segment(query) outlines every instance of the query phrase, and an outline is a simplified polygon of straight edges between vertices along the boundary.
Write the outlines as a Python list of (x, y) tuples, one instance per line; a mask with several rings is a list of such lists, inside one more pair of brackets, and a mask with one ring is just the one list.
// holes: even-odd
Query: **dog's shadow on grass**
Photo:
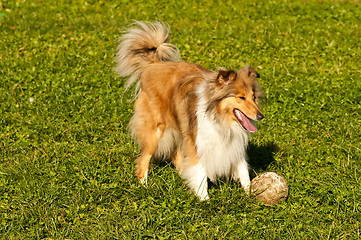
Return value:
[[(275, 161), (274, 157), (274, 154), (278, 149), (277, 145), (273, 143), (268, 143), (264, 145), (257, 145), (253, 143), (250, 143), (247, 150), (248, 158), (248, 162), (250, 166), (250, 176), (251, 180), (257, 175), (263, 172), (267, 169), (270, 164)], [(215, 183), (212, 182), (208, 180), (208, 184), (209, 188), (214, 188), (214, 187), (219, 185), (223, 181), (227, 182), (232, 179), (228, 178), (230, 179), (220, 179)]]
[[(268, 143), (264, 145), (258, 145), (251, 143), (250, 143), (247, 151), (249, 160), (248, 161), (252, 170), (258, 173), (265, 171), (270, 164), (275, 161), (274, 157), (274, 153), (278, 150), (278, 146), (276, 144), (272, 143)], [(250, 175), (253, 175), (252, 171)]]

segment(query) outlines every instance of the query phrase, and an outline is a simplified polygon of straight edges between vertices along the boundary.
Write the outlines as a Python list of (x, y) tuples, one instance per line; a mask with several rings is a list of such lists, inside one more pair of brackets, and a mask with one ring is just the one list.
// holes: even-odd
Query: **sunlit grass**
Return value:
[[(142, 238), (203, 239), (360, 239), (360, 212), (361, 130), (360, 33), (361, 12), (359, 4), (352, 1), (212, 1), (195, 3), (187, 1), (122, 1), (118, 3), (91, 1), (1, 1), (0, 21), (0, 236), (4, 239), (138, 239)], [(152, 165), (148, 189), (141, 186), (134, 176), (134, 160), (140, 151), (127, 132), (127, 125), (133, 113), (132, 91), (124, 92), (123, 80), (115, 76), (113, 59), (119, 35), (133, 19), (150, 21), (161, 20), (171, 25), (171, 42), (178, 46), (184, 60), (201, 64), (212, 69), (222, 66), (237, 68), (249, 63), (261, 74), (260, 82), (267, 96), (263, 106), (265, 118), (258, 126), (259, 130), (252, 140), (249, 151), (254, 174), (266, 171), (274, 171), (284, 176), (290, 188), (289, 201), (272, 207), (266, 207), (245, 196), (240, 186), (233, 182), (221, 182), (210, 189), (210, 203), (201, 203), (188, 191), (171, 164)]]

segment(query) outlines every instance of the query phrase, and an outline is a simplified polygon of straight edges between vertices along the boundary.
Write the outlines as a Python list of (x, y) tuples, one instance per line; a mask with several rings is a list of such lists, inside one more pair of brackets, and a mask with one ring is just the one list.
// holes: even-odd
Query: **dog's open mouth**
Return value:
[(250, 121), (250, 120), (247, 116), (243, 114), (243, 112), (238, 109), (235, 109), (233, 110), (234, 114), (239, 122), (243, 128), (250, 132), (256, 132), (256, 128), (254, 127)]

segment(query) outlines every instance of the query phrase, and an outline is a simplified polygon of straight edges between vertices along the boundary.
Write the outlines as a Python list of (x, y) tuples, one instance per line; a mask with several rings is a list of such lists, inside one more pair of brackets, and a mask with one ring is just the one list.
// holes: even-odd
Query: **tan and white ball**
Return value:
[(283, 177), (274, 172), (266, 172), (261, 174), (254, 178), (251, 182), (251, 192), (257, 200), (262, 201), (266, 206), (270, 206), (286, 200), (288, 195), (288, 186), (286, 182)]

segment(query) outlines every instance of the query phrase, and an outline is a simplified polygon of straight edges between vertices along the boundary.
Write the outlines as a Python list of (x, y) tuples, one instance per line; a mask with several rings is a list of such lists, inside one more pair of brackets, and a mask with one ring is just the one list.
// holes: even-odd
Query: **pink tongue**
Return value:
[(240, 110), (236, 109), (234, 111), (235, 115), (240, 122), (243, 127), (250, 132), (256, 132), (256, 128), (252, 125), (248, 118), (248, 117), (245, 116)]

